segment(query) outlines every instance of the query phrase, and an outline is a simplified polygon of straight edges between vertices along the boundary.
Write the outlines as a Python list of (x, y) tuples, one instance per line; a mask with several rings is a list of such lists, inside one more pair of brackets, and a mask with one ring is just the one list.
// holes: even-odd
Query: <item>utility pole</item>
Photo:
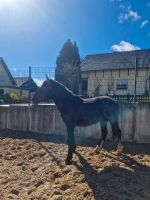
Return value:
[(136, 101), (136, 95), (137, 81), (137, 58), (135, 58), (135, 68), (134, 81), (134, 104)]

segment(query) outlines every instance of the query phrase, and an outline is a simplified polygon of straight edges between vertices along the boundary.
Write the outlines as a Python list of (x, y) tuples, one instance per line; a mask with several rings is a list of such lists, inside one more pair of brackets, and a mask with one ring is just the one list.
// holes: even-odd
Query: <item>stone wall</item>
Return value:
[[(37, 106), (30, 106), (32, 107), (24, 106), (10, 106), (8, 107), (0, 106), (0, 129), (8, 129), (24, 131), (30, 131), (42, 133), (55, 134), (61, 135), (62, 134), (66, 134), (66, 128), (57, 109), (55, 105), (39, 105)], [(150, 142), (150, 104), (146, 103), (138, 104), (129, 104), (121, 104), (120, 115), (120, 125), (122, 132), (122, 137), (123, 141), (127, 141), (146, 142), (144, 143)], [(99, 138), (100, 134), (100, 130), (99, 123), (88, 127), (84, 127), (76, 128), (75, 131), (76, 135), (80, 136), (87, 137)], [(108, 138), (111, 137), (111, 131), (110, 126), (108, 123), (109, 134)]]

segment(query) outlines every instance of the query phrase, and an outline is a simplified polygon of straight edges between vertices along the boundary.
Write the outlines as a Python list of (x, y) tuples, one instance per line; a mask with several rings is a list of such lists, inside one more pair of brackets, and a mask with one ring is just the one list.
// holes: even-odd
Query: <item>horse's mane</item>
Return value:
[(65, 86), (61, 83), (55, 80), (51, 80), (53, 79), (50, 80), (54, 90), (58, 93), (56, 94), (60, 94), (58, 95), (62, 97), (60, 98), (65, 98), (70, 100), (75, 99), (81, 101), (82, 101), (84, 100), (75, 94)]

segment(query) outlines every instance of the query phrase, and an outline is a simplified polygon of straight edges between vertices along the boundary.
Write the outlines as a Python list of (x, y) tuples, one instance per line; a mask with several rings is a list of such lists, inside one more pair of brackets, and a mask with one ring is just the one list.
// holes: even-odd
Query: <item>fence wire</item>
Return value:
[[(131, 74), (126, 72), (121, 71), (124, 65), (120, 65), (120, 75), (118, 78), (111, 69), (107, 77), (102, 75), (98, 75), (97, 71), (92, 73), (94, 74), (91, 76), (89, 74), (85, 77), (83, 76), (80, 82), (80, 94), (84, 97), (93, 97), (101, 95), (107, 95), (112, 97), (116, 99), (121, 102), (150, 102), (150, 96), (149, 98), (150, 90), (150, 66), (149, 62), (138, 63), (138, 67), (144, 68), (145, 72), (142, 74), (137, 71), (133, 67)], [(54, 79), (55, 75), (55, 69), (51, 67), (30, 67), (32, 68), (27, 67), (26, 69), (15, 70), (15, 68), (9, 68), (14, 80), (18, 80), (15, 78), (22, 78), (22, 84), (29, 79), (32, 78), (39, 88), (46, 78), (46, 74), (50, 78)], [(31, 92), (31, 86), (28, 82), (28, 84), (24, 85), (26, 87), (21, 87), (21, 85), (15, 85), (13, 86), (0, 88), (0, 103), (4, 102), (8, 103), (25, 102), (29, 102), (35, 92)], [(64, 73), (60, 73), (58, 74), (64, 76)], [(29, 97), (30, 92), (33, 94)], [(74, 76), (71, 73), (70, 76)], [(31, 74), (30, 72), (29, 68), (31, 70)], [(128, 64), (130, 63), (126, 63), (126, 65)]]
[(34, 81), (35, 81), (38, 86), (42, 86), (41, 85), (46, 78), (47, 75), (48, 77), (54, 79), (55, 73), (55, 72), (54, 68), (48, 67), (31, 67), (31, 76)]
[[(9, 85), (8, 84), (4, 84), (2, 83), (0, 87), (0, 104), (5, 104), (24, 103), (30, 103), (31, 99), (35, 92), (36, 92), (37, 88), (41, 86), (46, 77), (46, 75), (50, 77), (50, 78), (54, 78), (54, 76), (55, 72), (53, 68), (49, 67), (28, 67), (26, 68), (21, 68), (18, 70), (15, 69), (17, 68), (11, 68), (9, 69), (11, 74), (13, 78), (13, 83)], [(1, 79), (0, 81), (5, 81), (6, 77), (6, 75), (5, 74), (1, 74)], [(32, 81), (29, 80), (33, 79), (32, 80)]]
[(108, 78), (101, 77), (91, 78), (90, 76), (83, 79), (82, 78), (81, 89), (81, 93), (83, 96), (92, 97), (106, 95), (110, 96), (114, 98), (119, 101), (128, 102), (136, 102), (134, 101), (141, 102), (150, 102), (149, 93), (150, 95), (150, 77), (148, 76), (137, 76), (136, 79), (136, 84), (135, 81), (135, 77), (131, 78), (128, 76), (123, 76), (116, 78), (112, 76), (106, 77)]

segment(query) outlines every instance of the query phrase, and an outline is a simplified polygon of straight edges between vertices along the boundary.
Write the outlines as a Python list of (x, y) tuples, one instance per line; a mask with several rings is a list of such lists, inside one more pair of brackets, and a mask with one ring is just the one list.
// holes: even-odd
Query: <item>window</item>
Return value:
[(117, 82), (117, 89), (122, 89), (120, 90), (124, 89), (127, 89), (128, 87), (128, 80), (126, 79), (118, 79)]
[(82, 78), (81, 87), (82, 92), (87, 92), (88, 83), (88, 79), (86, 78), (84, 78), (83, 80)]

